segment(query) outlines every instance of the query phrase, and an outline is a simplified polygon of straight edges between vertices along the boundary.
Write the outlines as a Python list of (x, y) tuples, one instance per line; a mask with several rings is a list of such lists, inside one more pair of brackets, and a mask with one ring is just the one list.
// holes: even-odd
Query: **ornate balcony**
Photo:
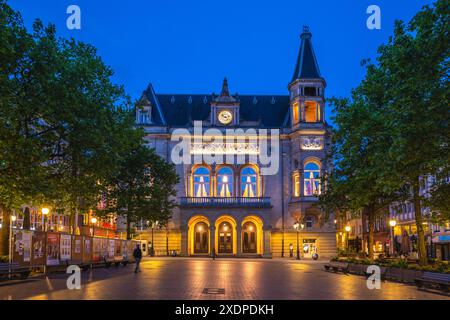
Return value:
[(226, 207), (263, 208), (270, 208), (271, 204), (270, 197), (180, 197), (180, 206), (186, 208), (190, 208), (195, 207), (199, 208), (212, 207)]

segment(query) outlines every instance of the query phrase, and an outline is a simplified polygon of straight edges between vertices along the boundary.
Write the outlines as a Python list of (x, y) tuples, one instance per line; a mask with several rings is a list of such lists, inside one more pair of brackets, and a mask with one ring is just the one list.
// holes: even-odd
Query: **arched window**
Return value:
[(312, 162), (310, 162), (305, 165), (304, 174), (304, 192), (305, 196), (314, 196), (320, 194), (320, 171), (319, 167), (316, 163)]
[(241, 196), (244, 197), (257, 197), (258, 195), (257, 184), (258, 178), (257, 173), (255, 169), (251, 167), (246, 167), (241, 170)]
[(205, 167), (198, 167), (194, 172), (194, 197), (209, 197), (210, 195), (210, 171)]
[(233, 196), (233, 172), (231, 168), (227, 167), (223, 167), (218, 170), (217, 175), (217, 195), (220, 197), (229, 197)]
[(194, 234), (194, 253), (208, 253), (208, 228), (207, 224), (203, 222), (200, 222), (195, 225)]

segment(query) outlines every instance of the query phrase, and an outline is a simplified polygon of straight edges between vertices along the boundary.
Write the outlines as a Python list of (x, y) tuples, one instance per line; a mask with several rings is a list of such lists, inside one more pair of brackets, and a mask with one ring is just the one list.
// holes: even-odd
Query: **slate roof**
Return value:
[[(153, 123), (157, 125), (165, 125), (173, 127), (181, 127), (190, 126), (194, 120), (210, 121), (211, 101), (216, 98), (209, 94), (156, 94), (150, 84), (144, 93), (152, 104), (152, 115)], [(283, 127), (289, 107), (289, 95), (239, 95), (237, 98), (240, 105), (240, 123), (242, 126), (246, 122), (256, 122), (259, 127), (265, 127), (269, 128), (278, 127)]]
[(296, 65), (292, 81), (294, 81), (297, 79), (313, 79), (321, 78), (319, 67), (316, 59), (311, 39), (312, 35), (310, 32), (308, 27), (304, 26), (303, 28), (303, 32), (300, 37), (301, 39), (301, 43)]

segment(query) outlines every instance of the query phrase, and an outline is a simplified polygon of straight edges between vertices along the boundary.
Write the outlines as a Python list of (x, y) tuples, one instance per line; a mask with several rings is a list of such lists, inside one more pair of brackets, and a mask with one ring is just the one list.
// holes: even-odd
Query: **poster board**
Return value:
[(88, 263), (92, 262), (93, 260), (93, 238), (88, 236), (84, 236), (83, 239), (83, 262)]
[(102, 239), (100, 238), (94, 238), (96, 237), (92, 238), (93, 246), (92, 261), (95, 262), (100, 261), (102, 256)]
[(75, 235), (73, 236), (72, 237), (72, 260), (76, 262), (80, 262), (83, 261), (83, 251), (82, 253), (83, 245), (83, 237), (79, 235)]
[(31, 266), (39, 266), (44, 265), (45, 261), (45, 233), (40, 231), (34, 231), (32, 235), (31, 252)]
[(126, 240), (121, 240), (122, 251), (122, 255), (126, 261), (127, 257), (128, 259), (128, 251), (127, 247), (128, 245), (128, 241)]
[(31, 260), (31, 250), (32, 236), (32, 232), (28, 230), (14, 230), (13, 247), (13, 261), (19, 263), (19, 265), (29, 265)]
[(60, 234), (60, 261), (66, 261), (71, 259), (72, 243), (72, 236), (68, 234)]
[(47, 233), (47, 253), (46, 264), (49, 266), (59, 265), (60, 261), (60, 251), (59, 246), (60, 248), (59, 236), (61, 236), (57, 233), (48, 232), (50, 233)]
[(107, 258), (108, 254), (108, 239), (104, 238), (101, 238), (101, 258), (103, 259)]
[(115, 240), (113, 239), (109, 239), (108, 242), (108, 252), (107, 259), (111, 261), (112, 260), (114, 260), (115, 254)]
[(115, 249), (114, 260), (117, 261), (121, 261), (123, 259), (122, 252), (122, 240), (116, 239), (115, 242)]

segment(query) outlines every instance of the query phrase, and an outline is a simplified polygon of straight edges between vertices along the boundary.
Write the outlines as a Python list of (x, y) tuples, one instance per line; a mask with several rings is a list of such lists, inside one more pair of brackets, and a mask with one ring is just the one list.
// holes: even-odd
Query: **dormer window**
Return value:
[(138, 110), (138, 114), (137, 119), (138, 124), (151, 124), (151, 107), (143, 107)]

